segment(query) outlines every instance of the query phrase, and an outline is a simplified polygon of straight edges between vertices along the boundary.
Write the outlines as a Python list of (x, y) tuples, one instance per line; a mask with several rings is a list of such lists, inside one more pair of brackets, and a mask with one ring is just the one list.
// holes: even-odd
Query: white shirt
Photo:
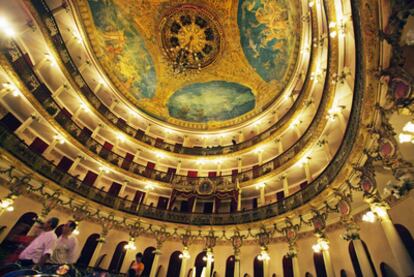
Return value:
[(19, 256), (19, 259), (26, 260), (31, 260), (35, 263), (38, 263), (42, 256), (48, 254), (52, 255), (55, 248), (57, 237), (54, 231), (43, 232), (32, 241), (23, 251)]
[(70, 236), (66, 237), (60, 236), (57, 240), (55, 249), (52, 256), (51, 257), (50, 262), (54, 264), (72, 264), (76, 262), (76, 256), (75, 256), (78, 244), (77, 240), (74, 236)]

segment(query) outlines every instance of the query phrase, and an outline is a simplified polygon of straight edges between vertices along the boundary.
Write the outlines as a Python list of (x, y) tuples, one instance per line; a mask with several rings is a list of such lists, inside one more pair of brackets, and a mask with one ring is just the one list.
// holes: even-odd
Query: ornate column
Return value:
[(266, 227), (261, 227), (259, 233), (255, 236), (258, 243), (261, 249), (258, 259), (263, 262), (263, 267), (264, 277), (270, 277), (269, 266), (270, 257), (268, 253), (268, 248), (267, 246), (270, 242), (271, 236), (271, 232), (269, 232), (264, 228)]
[(234, 270), (234, 277), (241, 277), (240, 268), (240, 249), (243, 243), (243, 238), (244, 240), (245, 236), (241, 235), (239, 231), (235, 230), (234, 235), (229, 239), (231, 240), (234, 252), (235, 261)]
[(214, 231), (211, 230), (207, 236), (206, 235), (205, 239), (206, 257), (205, 258), (206, 264), (205, 277), (210, 277), (212, 273), (211, 271), (212, 265), (212, 264), (214, 261), (213, 249), (216, 244), (217, 237), (214, 235)]
[(286, 218), (285, 223), (286, 225), (281, 231), (284, 235), (287, 241), (289, 246), (288, 251), (285, 256), (290, 257), (292, 261), (293, 271), (293, 277), (300, 276), (299, 265), (297, 255), (297, 247), (296, 243), (297, 237), (300, 227), (298, 224), (293, 224), (289, 218)]
[(194, 239), (195, 237), (197, 237), (192, 235), (190, 230), (186, 230), (186, 233), (180, 236), (183, 246), (183, 251), (181, 255), (180, 254), (180, 259), (182, 260), (181, 264), (180, 273), (179, 277), (186, 277), (187, 266), (187, 262), (191, 257), (189, 253), (189, 247), (192, 243)]
[(158, 269), (159, 257), (160, 259), (162, 245), (171, 235), (172, 234), (168, 233), (164, 227), (163, 227), (158, 230), (154, 231), (153, 233), (155, 237), (157, 242), (157, 246), (155, 251), (153, 252), (154, 254), (154, 258), (153, 263), (151, 268), (150, 277), (155, 277)]
[(381, 223), (383, 229), (392, 253), (398, 265), (399, 273), (403, 276), (410, 276), (414, 274), (414, 264), (395, 227), (388, 214), (387, 209), (389, 208), (387, 204), (379, 201), (374, 202), (370, 203), (371, 213), (379, 219)]
[(352, 241), (361, 271), (363, 276), (376, 276), (370, 265), (369, 259), (361, 241), (359, 233), (359, 226), (353, 221), (352, 217), (348, 217), (348, 218), (343, 220), (346, 230), (345, 234), (341, 237), (347, 241)]
[[(127, 224), (127, 227), (129, 231), (129, 237), (128, 244), (123, 248), (125, 248), (127, 252), (125, 256), (127, 256), (128, 251), (132, 251), (135, 255), (136, 250), (136, 246), (135, 243), (136, 239), (140, 234), (144, 232), (144, 229), (139, 221), (136, 221), (131, 224)], [(128, 268), (130, 260), (129, 262), (127, 259), (124, 259), (122, 264), (121, 267), (121, 272), (126, 272)]]
[(318, 253), (322, 253), (326, 271), (327, 277), (335, 277), (335, 273), (331, 259), (329, 251), (329, 242), (327, 238), (325, 233), (326, 223), (326, 214), (322, 214), (318, 211), (314, 209), (314, 216), (311, 220), (314, 227), (315, 233), (316, 238), (317, 236), (317, 243), (312, 246), (314, 252)]
[(115, 220), (113, 215), (109, 215), (108, 217), (100, 217), (98, 220), (101, 222), (102, 226), (102, 232), (100, 233), (100, 237), (97, 241), (98, 243), (96, 247), (92, 257), (89, 263), (89, 267), (95, 267), (96, 264), (101, 254), (101, 250), (103, 245), (110, 230), (114, 227), (117, 222)]

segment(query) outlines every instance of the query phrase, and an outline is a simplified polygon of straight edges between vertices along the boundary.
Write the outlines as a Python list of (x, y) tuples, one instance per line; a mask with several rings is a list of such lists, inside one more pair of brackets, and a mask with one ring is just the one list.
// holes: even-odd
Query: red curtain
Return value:
[(89, 186), (93, 186), (93, 185), (96, 180), (98, 176), (98, 175), (91, 171), (88, 171), (82, 183), (85, 185)]
[(134, 158), (134, 155), (133, 155), (129, 153), (127, 153), (125, 157), (121, 166), (124, 169), (128, 170)]

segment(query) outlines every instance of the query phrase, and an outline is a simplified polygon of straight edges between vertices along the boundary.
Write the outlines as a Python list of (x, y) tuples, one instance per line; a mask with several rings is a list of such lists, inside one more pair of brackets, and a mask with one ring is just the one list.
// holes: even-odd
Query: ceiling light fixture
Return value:
[(0, 17), (0, 28), (4, 34), (8, 37), (12, 37), (16, 36), (16, 33), (9, 22), (3, 17)]

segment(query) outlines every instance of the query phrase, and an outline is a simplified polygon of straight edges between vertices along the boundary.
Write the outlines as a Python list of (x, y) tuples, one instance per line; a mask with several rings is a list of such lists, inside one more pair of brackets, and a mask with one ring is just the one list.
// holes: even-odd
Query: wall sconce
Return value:
[(374, 204), (371, 206), (371, 210), (366, 213), (362, 216), (362, 220), (366, 222), (373, 223), (378, 219), (383, 220), (387, 218), (388, 218), (387, 208), (384, 205), (380, 204)]
[(134, 250), (132, 251), (136, 250), (135, 239), (136, 238), (130, 237), (128, 242), (129, 243), (125, 245), (124, 248), (124, 249), (129, 250)]
[(313, 245), (312, 248), (315, 253), (320, 253), (321, 251), (325, 251), (329, 250), (329, 244), (328, 240), (323, 238), (319, 238), (316, 244)]
[(188, 250), (183, 250), (183, 254), (182, 252), (179, 256), (180, 259), (185, 259), (183, 260), (187, 259), (190, 259), (191, 257)]
[(0, 30), (2, 30), (5, 36), (6, 35), (8, 37), (13, 37), (17, 34), (16, 33), (9, 22), (3, 17), (0, 17)]
[(270, 257), (267, 251), (266, 250), (262, 250), (260, 254), (258, 256), (258, 260), (261, 261), (269, 261), (270, 259)]
[(414, 143), (414, 123), (413, 123), (410, 121), (405, 124), (402, 130), (403, 132), (399, 134), (399, 142), (401, 143), (405, 143), (409, 142)]
[(7, 198), (0, 200), (0, 211), (5, 211), (10, 212), (14, 211), (14, 209), (13, 205), (14, 201), (12, 197), (7, 197)]

